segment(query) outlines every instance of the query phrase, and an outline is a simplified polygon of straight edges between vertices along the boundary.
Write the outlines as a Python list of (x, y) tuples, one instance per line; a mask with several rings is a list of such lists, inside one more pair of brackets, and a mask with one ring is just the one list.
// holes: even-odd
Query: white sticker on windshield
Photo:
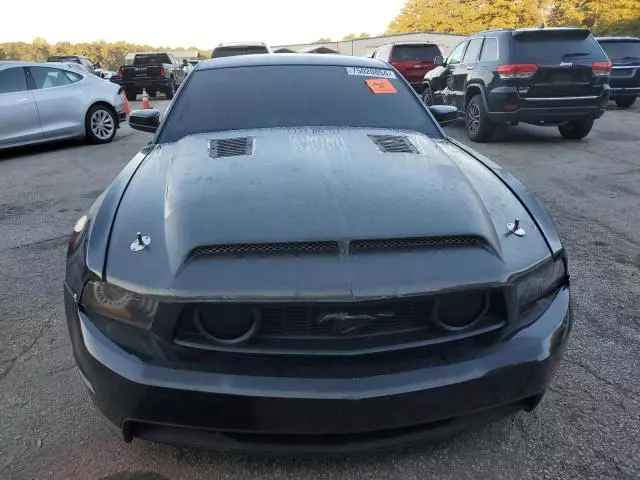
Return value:
[(363, 76), (383, 78), (396, 79), (396, 74), (392, 71), (393, 70), (362, 67), (346, 67), (347, 74), (354, 76)]

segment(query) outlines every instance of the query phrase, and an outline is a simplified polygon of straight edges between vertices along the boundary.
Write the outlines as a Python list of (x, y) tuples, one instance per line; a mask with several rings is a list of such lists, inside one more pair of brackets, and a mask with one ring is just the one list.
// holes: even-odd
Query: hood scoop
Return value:
[(420, 153), (414, 144), (405, 136), (383, 135), (369, 135), (370, 139), (375, 143), (379, 150), (385, 153), (409, 153), (418, 154)]
[[(300, 242), (247, 243), (198, 246), (189, 253), (188, 259), (203, 256), (239, 256), (256, 255), (261, 256), (327, 254), (340, 255), (340, 247), (338, 241), (303, 241)], [(487, 247), (487, 242), (481, 237), (470, 235), (463, 236), (418, 237), (406, 238), (366, 239), (351, 240), (345, 244), (345, 253), (348, 255), (367, 252), (386, 251), (392, 250), (399, 251), (410, 251), (423, 249), (438, 248), (468, 247), (472, 246)]]
[(210, 141), (209, 148), (209, 157), (213, 159), (223, 157), (253, 155), (253, 137), (236, 137), (238, 138), (215, 139)]
[(409, 251), (414, 250), (434, 248), (443, 248), (477, 246), (486, 246), (486, 241), (481, 237), (470, 235), (463, 235), (461, 236), (418, 237), (404, 238), (372, 239), (364, 239), (354, 240), (350, 242), (350, 253), (392, 250)]
[(222, 245), (214, 245), (197, 247), (190, 252), (188, 256), (189, 259), (200, 256), (261, 255), (286, 255), (309, 254), (333, 254), (337, 255), (339, 251), (338, 243), (334, 241), (310, 241), (306, 242), (255, 243), (230, 244)]

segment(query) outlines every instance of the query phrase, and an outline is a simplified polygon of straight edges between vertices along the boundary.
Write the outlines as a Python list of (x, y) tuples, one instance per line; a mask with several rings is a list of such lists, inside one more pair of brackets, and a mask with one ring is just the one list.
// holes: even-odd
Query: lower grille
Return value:
[(175, 342), (181, 345), (215, 350), (251, 353), (312, 354), (320, 355), (343, 354), (364, 354), (447, 342), (495, 331), (505, 325), (506, 317), (502, 292), (496, 291), (491, 293), (481, 292), (480, 298), (486, 298), (485, 307), (479, 309), (480, 318), (470, 323), (468, 328), (443, 328), (442, 322), (434, 317), (434, 309), (439, 297), (435, 296), (406, 300), (388, 300), (371, 302), (256, 305), (250, 304), (198, 304), (186, 306), (182, 311), (175, 334)]

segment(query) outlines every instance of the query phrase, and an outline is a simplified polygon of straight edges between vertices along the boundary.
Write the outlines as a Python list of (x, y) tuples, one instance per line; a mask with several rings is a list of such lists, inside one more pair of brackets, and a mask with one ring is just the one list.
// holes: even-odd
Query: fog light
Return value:
[(255, 310), (246, 306), (230, 305), (214, 305), (200, 306), (195, 313), (195, 322), (197, 327), (201, 333), (214, 342), (226, 344), (235, 344), (244, 342), (250, 339), (257, 331), (259, 324), (259, 313)]
[(461, 330), (469, 328), (478, 323), (483, 317), (487, 311), (489, 306), (489, 295), (486, 293), (462, 293), (443, 296), (437, 299), (434, 304), (432, 319), (436, 326), (444, 330), (453, 331)]

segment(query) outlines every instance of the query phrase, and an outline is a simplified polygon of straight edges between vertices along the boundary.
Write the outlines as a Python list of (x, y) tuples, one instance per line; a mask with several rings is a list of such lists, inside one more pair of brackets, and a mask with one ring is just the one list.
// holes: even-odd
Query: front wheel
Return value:
[(495, 125), (489, 119), (480, 95), (476, 95), (468, 102), (465, 114), (465, 120), (468, 137), (475, 142), (485, 142), (490, 140), (495, 130)]
[(594, 119), (585, 119), (583, 120), (567, 122), (566, 124), (559, 125), (558, 128), (560, 133), (565, 139), (574, 140), (580, 140), (587, 136), (591, 130), (594, 123)]
[(150, 89), (148, 92), (149, 97), (151, 98), (155, 98), (157, 94), (157, 91), (154, 89)]
[(632, 106), (636, 101), (636, 97), (624, 97), (615, 100), (616, 105), (620, 108), (628, 108)]
[(103, 144), (111, 142), (115, 135), (117, 127), (117, 121), (113, 112), (107, 106), (101, 105), (95, 105), (88, 110), (85, 122), (86, 138), (90, 143), (99, 144)]
[(433, 105), (434, 104), (432, 95), (431, 90), (429, 85), (424, 85), (422, 94), (422, 98), (425, 105), (429, 107)]

